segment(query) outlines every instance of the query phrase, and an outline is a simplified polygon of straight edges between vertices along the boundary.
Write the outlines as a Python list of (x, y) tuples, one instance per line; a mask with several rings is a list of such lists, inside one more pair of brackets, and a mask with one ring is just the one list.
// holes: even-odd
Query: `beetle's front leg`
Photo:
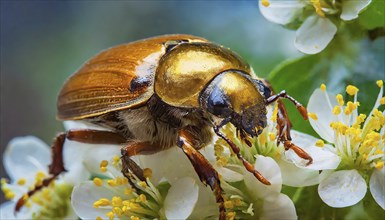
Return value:
[[(286, 150), (292, 149), (298, 156), (308, 161), (307, 165), (310, 165), (313, 161), (312, 157), (305, 151), (291, 142), (292, 138), (291, 137), (290, 132), (292, 125), (288, 116), (287, 111), (283, 103), (279, 98), (285, 98), (291, 101), (297, 108), (305, 120), (309, 119), (308, 118), (307, 111), (305, 107), (291, 96), (287, 95), (285, 91), (281, 91), (280, 93), (271, 95), (267, 100), (267, 105), (277, 101), (278, 112), (277, 113), (277, 142), (282, 142)], [(263, 80), (264, 85), (266, 86), (274, 93), (274, 92), (270, 84), (267, 80)]]
[(271, 183), (259, 172), (255, 169), (253, 165), (249, 162), (241, 155), (239, 147), (232, 141), (219, 131), (220, 127), (214, 127), (214, 130), (216, 134), (224, 140), (225, 140), (239, 160), (241, 160), (245, 168), (251, 173), (262, 183), (266, 185), (271, 185)]
[(216, 201), (219, 205), (219, 213), (220, 211), (219, 218), (220, 220), (224, 220), (226, 219), (223, 195), (223, 191), (220, 185), (220, 181), (219, 176), (217, 172), (207, 160), (198, 150), (193, 147), (193, 139), (191, 134), (187, 130), (182, 130), (179, 134), (179, 139), (177, 144), (184, 152), (190, 161), (203, 184), (207, 185), (207, 183), (214, 192), (216, 197)]

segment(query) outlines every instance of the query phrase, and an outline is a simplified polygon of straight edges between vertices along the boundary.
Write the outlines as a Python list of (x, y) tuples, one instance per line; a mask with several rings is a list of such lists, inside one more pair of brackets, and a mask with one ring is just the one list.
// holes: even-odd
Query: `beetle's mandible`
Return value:
[[(88, 61), (66, 81), (58, 97), (58, 120), (80, 120), (103, 127), (110, 131), (92, 130), (70, 130), (57, 136), (53, 144), (53, 160), (49, 168), (51, 177), (45, 180), (42, 185), (29, 192), (29, 196), (48, 184), (65, 170), (63, 162), (62, 149), (66, 139), (85, 143), (100, 144), (122, 144), (122, 155), (123, 173), (128, 179), (132, 173), (145, 182), (143, 172), (129, 157), (141, 154), (152, 154), (174, 146), (181, 148), (191, 162), (202, 182), (209, 185), (214, 192), (219, 206), (219, 219), (225, 219), (225, 211), (223, 194), (218, 173), (198, 151), (209, 144), (214, 134), (224, 139), (248, 171), (264, 184), (270, 184), (240, 153), (239, 148), (221, 132), (221, 127), (230, 122), (236, 127), (239, 135), (244, 142), (250, 145), (247, 137), (258, 136), (266, 126), (266, 106), (276, 101), (278, 102), (278, 113), (277, 117), (278, 127), (277, 141), (283, 143), (286, 149), (293, 149), (300, 157), (312, 162), (312, 158), (303, 150), (291, 142), (290, 131), (291, 125), (284, 106), (279, 98), (286, 98), (295, 104), (300, 113), (307, 119), (306, 109), (284, 91), (274, 94), (267, 81), (257, 78), (250, 66), (231, 50), (198, 37), (180, 34), (154, 37), (118, 46), (105, 50)], [(16, 207), (16, 211), (26, 202), (21, 198)]]

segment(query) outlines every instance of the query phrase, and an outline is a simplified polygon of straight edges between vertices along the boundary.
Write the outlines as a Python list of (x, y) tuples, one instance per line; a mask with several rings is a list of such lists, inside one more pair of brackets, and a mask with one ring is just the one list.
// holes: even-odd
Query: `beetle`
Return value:
[[(235, 126), (242, 140), (251, 145), (247, 138), (258, 136), (266, 126), (266, 106), (278, 100), (278, 142), (282, 142), (286, 149), (293, 149), (300, 157), (312, 162), (312, 158), (303, 150), (291, 142), (290, 132), (291, 124), (280, 98), (287, 98), (296, 105), (300, 113), (307, 119), (306, 109), (298, 102), (283, 91), (274, 95), (268, 82), (257, 77), (251, 67), (240, 57), (229, 49), (211, 42), (203, 38), (189, 35), (178, 34), (154, 37), (117, 46), (103, 51), (88, 61), (65, 82), (58, 96), (57, 107), (59, 120), (78, 120), (94, 124), (109, 129), (105, 131), (88, 129), (67, 131), (58, 135), (52, 145), (53, 159), (49, 169), (50, 177), (43, 181), (42, 185), (29, 192), (29, 195), (46, 186), (60, 174), (65, 171), (63, 162), (62, 149), (66, 139), (84, 143), (101, 144), (119, 144), (124, 145), (121, 150), (124, 175), (128, 178), (131, 171), (141, 180), (145, 180), (142, 171), (130, 158), (135, 155), (144, 154), (152, 154), (176, 146), (182, 149), (192, 164), (201, 181), (210, 187), (214, 191), (219, 208), (219, 219), (225, 219), (225, 211), (223, 194), (218, 173), (202, 155), (198, 150), (208, 145), (215, 134), (224, 139), (248, 171), (252, 173), (258, 180), (267, 185), (271, 184), (241, 155), (238, 147), (219, 130), (229, 122)], [(21, 198), (16, 206), (17, 210), (25, 203)]]

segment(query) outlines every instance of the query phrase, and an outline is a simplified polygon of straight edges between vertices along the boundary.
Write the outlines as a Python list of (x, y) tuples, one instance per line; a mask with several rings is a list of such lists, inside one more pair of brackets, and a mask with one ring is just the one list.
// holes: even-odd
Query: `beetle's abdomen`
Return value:
[(192, 108), (199, 107), (199, 94), (208, 82), (209, 82), (217, 75), (226, 70), (235, 69), (249, 73), (250, 69), (249, 65), (243, 61), (240, 57), (228, 49), (222, 47), (211, 43), (192, 43), (188, 44), (180, 44), (164, 55), (159, 62), (155, 77), (155, 93), (166, 103), (174, 106)]

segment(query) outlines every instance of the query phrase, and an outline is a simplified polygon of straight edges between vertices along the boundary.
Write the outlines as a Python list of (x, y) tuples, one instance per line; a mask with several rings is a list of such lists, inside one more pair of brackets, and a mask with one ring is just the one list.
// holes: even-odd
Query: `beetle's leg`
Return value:
[[(147, 155), (156, 153), (161, 151), (164, 149), (160, 146), (149, 142), (131, 142), (121, 149), (122, 161), (122, 171), (123, 175), (127, 177), (130, 181), (130, 171), (134, 173), (141, 181), (145, 181), (146, 179), (144, 176), (143, 170), (130, 158), (131, 156), (140, 155)], [(131, 185), (133, 185), (132, 182)]]
[(216, 197), (216, 201), (219, 205), (219, 213), (220, 211), (219, 220), (225, 220), (226, 218), (225, 212), (224, 201), (222, 194), (223, 194), (223, 190), (220, 185), (220, 181), (219, 176), (217, 172), (207, 160), (198, 150), (193, 147), (193, 138), (191, 134), (186, 130), (181, 130), (179, 134), (179, 139), (177, 143), (178, 147), (182, 149), (190, 161), (199, 177), (202, 183), (206, 185), (208, 184), (214, 193)]
[[(276, 101), (278, 106), (277, 119), (277, 142), (282, 142), (286, 150), (292, 149), (298, 156), (308, 161), (307, 165), (311, 164), (313, 160), (311, 156), (306, 152), (302, 149), (291, 142), (292, 138), (291, 137), (290, 132), (292, 125), (291, 123), (285, 107), (283, 103), (279, 98), (286, 98), (295, 104), (298, 110), (306, 121), (308, 119), (307, 112), (306, 108), (301, 105), (298, 101), (291, 97), (292, 96), (287, 95), (285, 91), (281, 91), (280, 93), (270, 96), (267, 100), (267, 104), (270, 104)], [(270, 84), (267, 80), (263, 80), (264, 85), (268, 87), (274, 93), (273, 89)]]
[(127, 142), (125, 138), (118, 134), (113, 132), (107, 131), (85, 129), (83, 130), (71, 130), (58, 134), (53, 141), (51, 149), (52, 153), (52, 161), (49, 167), (49, 173), (51, 176), (43, 180), (42, 185), (37, 185), (34, 189), (27, 192), (27, 196), (24, 196), (18, 200), (15, 206), (15, 212), (18, 212), (25, 203), (27, 198), (31, 197), (35, 193), (43, 188), (48, 186), (57, 176), (66, 171), (64, 167), (63, 156), (63, 148), (65, 140), (66, 139), (84, 143), (97, 144), (121, 144)]
[(239, 147), (237, 146), (228, 138), (222, 133), (219, 131), (220, 127), (214, 127), (214, 130), (217, 135), (227, 142), (227, 143), (231, 148), (232, 150), (236, 155), (239, 160), (241, 160), (245, 168), (251, 173), (262, 183), (266, 185), (271, 185), (271, 184), (261, 173), (254, 169), (254, 166), (249, 162), (241, 155)]

